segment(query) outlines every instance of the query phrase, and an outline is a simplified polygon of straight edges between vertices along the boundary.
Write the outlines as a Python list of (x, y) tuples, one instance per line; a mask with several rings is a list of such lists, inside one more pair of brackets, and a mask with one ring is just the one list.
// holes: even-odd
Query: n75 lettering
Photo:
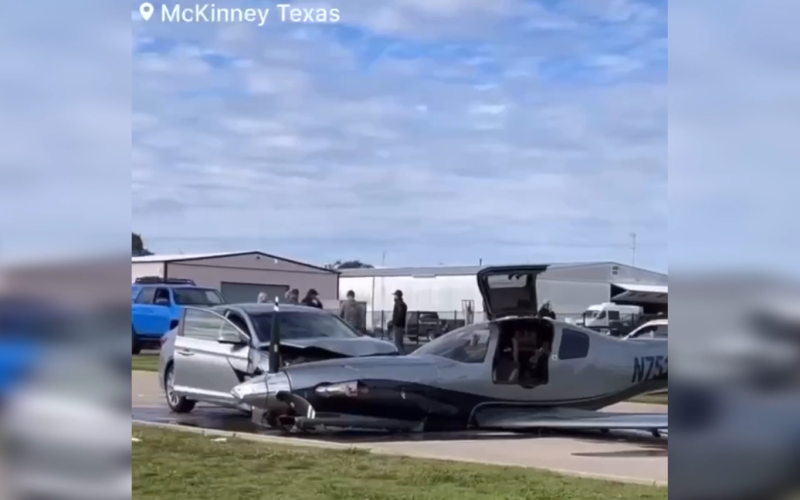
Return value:
[(667, 377), (668, 371), (668, 356), (660, 356), (644, 356), (635, 358), (632, 379), (632, 383), (639, 383), (659, 378)]

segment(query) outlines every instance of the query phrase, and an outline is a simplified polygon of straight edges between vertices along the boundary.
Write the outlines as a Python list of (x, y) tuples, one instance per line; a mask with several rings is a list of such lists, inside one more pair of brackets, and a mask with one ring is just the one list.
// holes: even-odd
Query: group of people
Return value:
[[(394, 304), (391, 323), (392, 323), (392, 334), (394, 343), (400, 352), (405, 352), (404, 340), (406, 327), (408, 309), (406, 304), (403, 299), (403, 292), (397, 289), (393, 294), (394, 300)], [(361, 331), (365, 331), (366, 327), (365, 323), (366, 315), (361, 304), (356, 301), (354, 292), (351, 290), (346, 293), (346, 300), (341, 303), (339, 314), (340, 317)]]
[[(323, 305), (319, 299), (319, 293), (313, 288), (309, 289), (305, 296), (301, 301), (299, 298), (300, 294), (299, 290), (295, 288), (288, 291), (285, 295), (285, 302), (291, 304), (300, 304), (321, 309), (323, 309)], [(269, 302), (269, 298), (266, 292), (260, 292), (257, 301), (260, 303), (264, 303)]]

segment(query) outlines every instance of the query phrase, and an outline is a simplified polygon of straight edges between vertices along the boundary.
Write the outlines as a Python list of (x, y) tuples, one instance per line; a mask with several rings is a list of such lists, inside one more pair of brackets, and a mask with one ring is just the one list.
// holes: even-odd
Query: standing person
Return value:
[(394, 295), (395, 299), (392, 317), (392, 325), (394, 341), (397, 348), (401, 353), (405, 353), (404, 340), (406, 326), (407, 306), (403, 300), (403, 294), (401, 290), (395, 290)]
[(299, 304), (299, 290), (295, 288), (287, 292), (285, 296), (287, 303), (292, 304)]
[(339, 313), (339, 317), (347, 322), (361, 332), (364, 332), (364, 322), (362, 316), (362, 309), (359, 303), (355, 299), (355, 292), (351, 290), (346, 293), (346, 300), (342, 302)]
[(268, 302), (268, 296), (266, 292), (261, 292), (258, 294), (257, 301), (259, 303), (264, 303)]
[(306, 295), (301, 302), (304, 305), (321, 309), (323, 309), (322, 303), (318, 300), (318, 294), (316, 290), (312, 288), (313, 289), (309, 289)]
[(556, 319), (556, 316), (549, 301), (545, 301), (542, 305), (538, 312), (538, 316), (544, 318), (550, 318), (554, 320)]

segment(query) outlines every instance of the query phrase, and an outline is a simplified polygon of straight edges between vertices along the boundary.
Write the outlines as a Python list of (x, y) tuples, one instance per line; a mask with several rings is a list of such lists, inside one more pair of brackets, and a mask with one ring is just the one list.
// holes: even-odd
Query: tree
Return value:
[(338, 260), (333, 263), (324, 267), (335, 270), (350, 269), (355, 269), (366, 268), (370, 269), (375, 267), (370, 264), (364, 263), (358, 260), (350, 260), (344, 261)]
[(146, 248), (143, 240), (140, 234), (136, 233), (132, 233), (132, 256), (140, 256), (153, 255), (153, 253)]

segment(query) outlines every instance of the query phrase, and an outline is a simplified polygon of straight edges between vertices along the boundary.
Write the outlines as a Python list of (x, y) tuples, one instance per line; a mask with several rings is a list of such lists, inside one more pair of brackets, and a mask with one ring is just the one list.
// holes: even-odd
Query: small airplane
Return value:
[(420, 432), (480, 429), (519, 431), (538, 429), (647, 430), (657, 437), (668, 428), (668, 413), (611, 413), (598, 410), (644, 393), (668, 388), (668, 343), (617, 339), (567, 322), (537, 317), (536, 279), (548, 266), (485, 267), (477, 276), (488, 322), (469, 325), (443, 335), (405, 356), (380, 356), (326, 360), (286, 366), (281, 362), (278, 314), (273, 315), (267, 372), (234, 387), (231, 394), (243, 405), (250, 407), (255, 424), (289, 432), (337, 428), (371, 429), (400, 432)]

